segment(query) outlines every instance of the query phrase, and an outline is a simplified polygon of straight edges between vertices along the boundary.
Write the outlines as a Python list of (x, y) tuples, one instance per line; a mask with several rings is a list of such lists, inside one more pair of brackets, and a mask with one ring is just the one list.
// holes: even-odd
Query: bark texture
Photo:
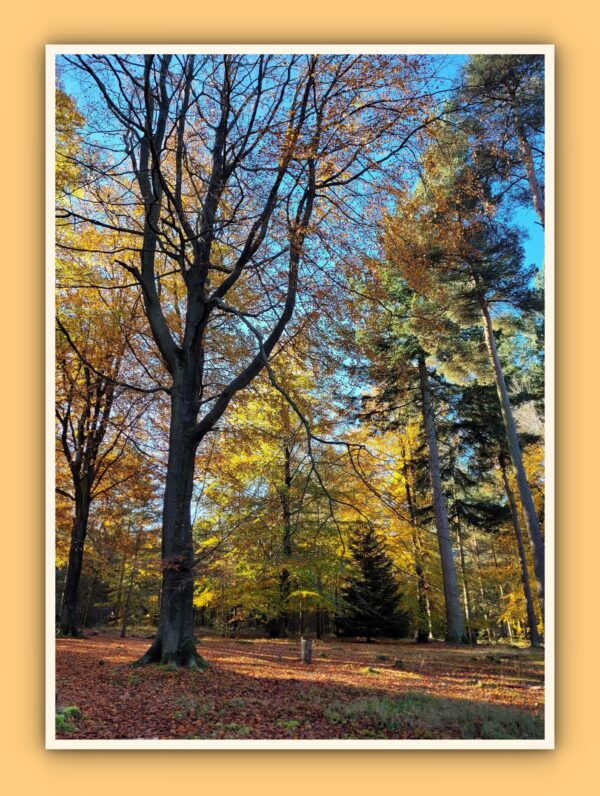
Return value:
[(200, 669), (208, 665), (196, 650), (193, 621), (194, 569), (194, 550), (191, 517), (191, 505), (196, 452), (199, 443), (194, 433), (198, 408), (198, 384), (199, 368), (188, 361), (175, 372), (172, 394), (168, 460), (162, 522), (162, 576), (161, 607), (157, 633), (150, 648), (138, 663), (143, 664), (151, 663), (170, 664)]
[(521, 572), (521, 580), (526, 603), (526, 608), (531, 646), (535, 647), (540, 646), (541, 642), (538, 629), (530, 583), (529, 574), (522, 532), (517, 508), (515, 499), (507, 477), (506, 462), (502, 455), (500, 458), (500, 464), (504, 488), (510, 508), (512, 520), (516, 538)]
[(417, 522), (411, 487), (411, 468), (406, 456), (406, 452), (402, 448), (403, 462), (403, 478), (405, 486), (405, 493), (411, 526), (411, 532), (416, 580), (418, 610), (416, 636), (417, 643), (427, 643), (432, 635), (430, 615), (428, 606), (427, 585), (425, 572), (423, 546)]
[(517, 485), (527, 531), (534, 553), (534, 567), (539, 597), (543, 616), (544, 610), (545, 576), (545, 545), (541, 532), (533, 500), (523, 464), (521, 450), (511, 405), (502, 367), (497, 350), (489, 308), (486, 303), (482, 300), (481, 309), (483, 318), (485, 342), (487, 347), (493, 369), (506, 435), (509, 454)]
[(83, 478), (77, 485), (75, 493), (75, 510), (70, 543), (68, 568), (61, 603), (59, 629), (60, 635), (69, 635), (75, 637), (79, 635), (77, 619), (79, 586), (83, 562), (84, 543), (86, 538), (91, 498), (90, 484), (88, 478)]
[(422, 405), (422, 411), (427, 441), (429, 472), (432, 489), (433, 505), (442, 569), (446, 616), (446, 641), (464, 643), (468, 641), (466, 634), (463, 616), (460, 603), (452, 544), (450, 537), (447, 510), (442, 488), (438, 447), (428, 374), (424, 355), (421, 351), (418, 360)]

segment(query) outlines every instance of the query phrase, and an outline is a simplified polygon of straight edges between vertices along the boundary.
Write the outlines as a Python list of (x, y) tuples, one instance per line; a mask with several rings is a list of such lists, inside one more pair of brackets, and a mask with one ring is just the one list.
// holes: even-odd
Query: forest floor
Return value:
[(57, 738), (80, 739), (487, 739), (543, 738), (544, 670), (543, 651), (501, 645), (451, 646), (436, 642), (421, 646), (410, 642), (360, 643), (331, 639), (314, 641), (312, 664), (300, 663), (298, 640), (237, 639), (201, 636), (198, 649), (211, 666), (203, 673), (158, 666), (132, 668), (129, 664), (141, 656), (151, 642), (144, 636), (122, 639), (113, 631), (102, 631), (81, 639), (57, 639), (57, 699), (59, 708), (77, 706), (57, 733)]

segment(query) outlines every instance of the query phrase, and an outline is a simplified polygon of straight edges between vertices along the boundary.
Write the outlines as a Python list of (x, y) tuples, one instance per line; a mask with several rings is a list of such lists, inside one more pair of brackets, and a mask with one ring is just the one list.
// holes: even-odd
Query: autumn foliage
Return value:
[[(540, 737), (542, 698), (538, 648), (544, 641), (545, 606), (543, 261), (524, 257), (529, 234), (545, 222), (543, 152), (543, 57), (532, 55), (453, 57), (366, 54), (198, 55), (62, 55), (57, 62), (56, 125), (56, 591), (58, 704), (82, 711), (60, 714), (60, 738), (391, 738)], [(303, 670), (296, 650), (300, 635), (317, 639), (316, 662)]]

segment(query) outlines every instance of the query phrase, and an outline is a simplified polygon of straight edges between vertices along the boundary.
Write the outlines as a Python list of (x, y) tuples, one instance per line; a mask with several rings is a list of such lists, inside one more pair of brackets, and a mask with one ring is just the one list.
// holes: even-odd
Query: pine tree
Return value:
[(372, 526), (357, 525), (350, 535), (349, 546), (356, 571), (342, 591), (342, 600), (348, 612), (336, 619), (337, 635), (354, 637), (365, 636), (367, 642), (372, 641), (374, 636), (383, 636), (398, 638), (408, 635), (408, 617), (400, 608), (400, 596), (398, 584), (393, 573), (392, 562), (386, 551), (383, 541)]

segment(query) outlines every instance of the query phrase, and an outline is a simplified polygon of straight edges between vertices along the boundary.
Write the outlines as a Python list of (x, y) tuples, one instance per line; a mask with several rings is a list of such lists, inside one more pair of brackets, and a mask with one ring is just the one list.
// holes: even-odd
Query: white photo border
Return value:
[[(45, 402), (45, 465), (46, 577), (45, 581), (46, 617), (45, 655), (46, 683), (46, 750), (130, 749), (166, 750), (175, 749), (394, 749), (398, 750), (431, 749), (527, 750), (555, 748), (555, 302), (555, 244), (554, 240), (555, 198), (555, 47), (551, 44), (422, 44), (346, 44), (46, 44), (46, 132), (45, 319)], [(96, 739), (92, 740), (56, 739), (55, 732), (56, 669), (55, 664), (55, 440), (54, 417), (55, 377), (55, 229), (54, 209), (55, 165), (55, 119), (56, 57), (65, 54), (171, 54), (221, 54), (225, 53), (272, 54), (304, 53), (341, 54), (539, 54), (545, 57), (545, 195), (547, 223), (544, 236), (545, 319), (545, 542), (546, 570), (550, 575), (546, 590), (545, 653), (545, 735), (543, 739), (525, 740), (227, 740)]]

